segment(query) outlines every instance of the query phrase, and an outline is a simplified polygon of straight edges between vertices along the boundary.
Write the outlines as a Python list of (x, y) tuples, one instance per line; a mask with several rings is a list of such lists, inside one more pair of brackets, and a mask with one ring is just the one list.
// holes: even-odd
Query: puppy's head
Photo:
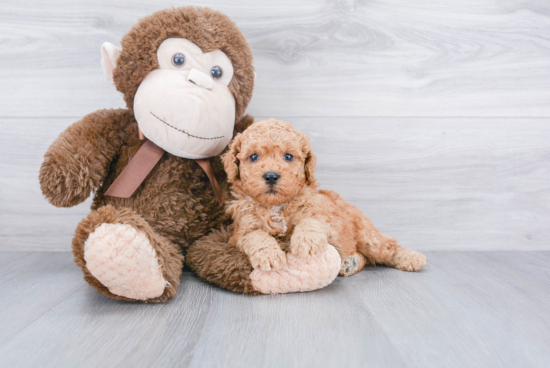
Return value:
[(267, 205), (279, 205), (288, 201), (298, 194), (304, 185), (315, 186), (314, 174), (315, 170), (316, 158), (311, 151), (308, 137), (301, 132), (296, 131), (290, 124), (273, 119), (267, 119), (253, 124), (242, 133), (237, 135), (231, 143), (228, 151), (222, 158), (229, 182), (233, 184), (234, 189), (242, 195), (249, 196), (257, 202)]

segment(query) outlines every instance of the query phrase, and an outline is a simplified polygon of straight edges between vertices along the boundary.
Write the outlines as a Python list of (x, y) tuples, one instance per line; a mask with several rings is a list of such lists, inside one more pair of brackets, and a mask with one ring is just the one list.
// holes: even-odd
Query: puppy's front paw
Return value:
[(397, 255), (394, 260), (395, 268), (405, 271), (417, 271), (421, 269), (425, 265), (427, 261), (426, 257), (422, 254), (418, 252), (408, 249), (404, 249), (404, 251)]
[(328, 240), (326, 235), (322, 233), (318, 232), (308, 231), (299, 231), (301, 232), (296, 232), (292, 235), (290, 245), (290, 252), (297, 257), (304, 258), (317, 255), (322, 253), (327, 250), (328, 244)]
[(286, 265), (286, 255), (280, 248), (276, 247), (268, 247), (254, 253), (250, 258), (250, 261), (254, 269), (258, 269), (264, 271), (276, 270), (280, 269)]

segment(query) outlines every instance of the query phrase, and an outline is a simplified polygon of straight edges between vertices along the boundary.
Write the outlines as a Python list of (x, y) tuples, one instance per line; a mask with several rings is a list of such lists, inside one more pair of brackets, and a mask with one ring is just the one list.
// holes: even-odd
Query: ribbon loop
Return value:
[[(165, 151), (148, 139), (140, 148), (134, 157), (130, 161), (126, 168), (121, 173), (104, 194), (107, 196), (126, 198), (130, 198), (163, 156)], [(201, 159), (196, 161), (206, 174), (210, 181), (219, 203), (223, 205), (223, 196), (214, 174), (212, 166), (209, 159)]]

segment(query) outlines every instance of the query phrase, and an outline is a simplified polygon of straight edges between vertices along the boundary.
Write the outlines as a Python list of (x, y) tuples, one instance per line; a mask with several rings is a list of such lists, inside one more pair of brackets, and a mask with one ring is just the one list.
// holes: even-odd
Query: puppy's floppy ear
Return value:
[(316, 157), (312, 152), (311, 146), (309, 142), (309, 138), (305, 134), (301, 133), (302, 135), (302, 150), (304, 154), (305, 158), (304, 171), (305, 169), (306, 184), (311, 185), (315, 183)]
[(239, 161), (237, 155), (240, 151), (242, 138), (242, 134), (238, 133), (232, 141), (229, 146), (229, 150), (222, 156), (222, 160), (225, 170), (227, 174), (228, 182), (232, 183), (239, 178)]

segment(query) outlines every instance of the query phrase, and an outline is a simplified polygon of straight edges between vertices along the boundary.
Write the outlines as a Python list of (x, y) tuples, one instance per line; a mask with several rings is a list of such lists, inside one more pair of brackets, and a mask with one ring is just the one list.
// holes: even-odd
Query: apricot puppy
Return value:
[(336, 248), (342, 260), (340, 275), (349, 276), (360, 270), (366, 263), (381, 264), (407, 271), (417, 271), (425, 265), (426, 259), (423, 254), (402, 247), (392, 238), (381, 233), (357, 208), (346, 202), (332, 191), (320, 190), (314, 177), (316, 161), (307, 137), (287, 123), (273, 119), (269, 119), (255, 123), (231, 142), (229, 150), (222, 158), (235, 198), (227, 207), (227, 211), (234, 219), (234, 234), (229, 242), (248, 254), (253, 267), (264, 271), (281, 269), (286, 263), (286, 250), (298, 257), (314, 256), (324, 251), (329, 244)]

